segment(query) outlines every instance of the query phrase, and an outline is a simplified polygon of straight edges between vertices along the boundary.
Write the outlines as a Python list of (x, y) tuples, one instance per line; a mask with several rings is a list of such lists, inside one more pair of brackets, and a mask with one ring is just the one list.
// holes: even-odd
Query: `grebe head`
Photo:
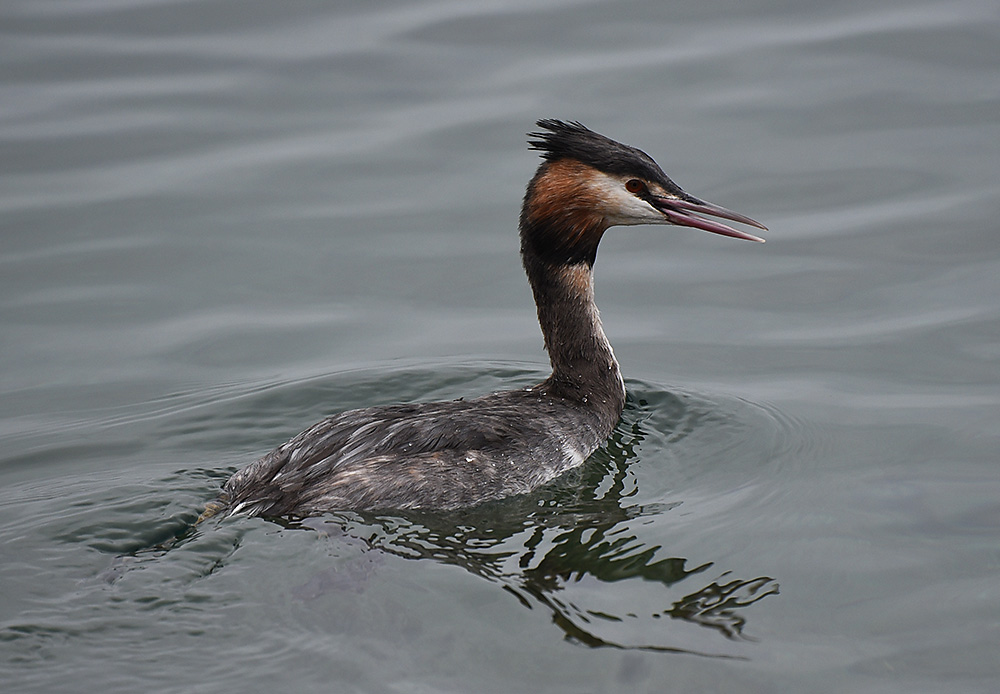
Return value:
[(601, 236), (609, 227), (619, 225), (657, 224), (686, 226), (740, 239), (763, 242), (760, 238), (699, 215), (705, 215), (738, 222), (766, 230), (763, 225), (745, 216), (688, 195), (666, 175), (653, 159), (639, 149), (620, 143), (590, 130), (580, 123), (543, 119), (536, 123), (544, 131), (529, 133), (529, 147), (542, 152), (543, 161), (527, 189), (521, 216), (522, 249), (558, 262), (594, 261)]

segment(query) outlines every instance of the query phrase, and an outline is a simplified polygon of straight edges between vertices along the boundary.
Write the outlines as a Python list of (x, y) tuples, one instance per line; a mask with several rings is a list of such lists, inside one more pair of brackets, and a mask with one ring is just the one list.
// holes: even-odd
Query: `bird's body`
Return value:
[(593, 294), (593, 265), (601, 236), (611, 225), (670, 224), (694, 227), (738, 238), (762, 240), (692, 213), (699, 212), (764, 228), (753, 220), (687, 195), (669, 179), (648, 155), (591, 131), (577, 123), (543, 120), (530, 145), (542, 151), (544, 160), (527, 188), (520, 220), (522, 260), (533, 291), (540, 324), (554, 372), (538, 386), (454, 401), (374, 407), (348, 411), (325, 419), (230, 477), (217, 500), (210, 503), (202, 517), (222, 512), (301, 517), (339, 510), (412, 509), (455, 509), (530, 491), (581, 463), (610, 435), (624, 407), (625, 389), (619, 366), (601, 324)]

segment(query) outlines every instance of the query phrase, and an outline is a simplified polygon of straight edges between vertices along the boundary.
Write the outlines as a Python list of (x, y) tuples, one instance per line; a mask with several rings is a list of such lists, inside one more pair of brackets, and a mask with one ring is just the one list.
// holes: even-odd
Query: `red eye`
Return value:
[(645, 189), (645, 184), (641, 181), (637, 179), (631, 179), (626, 182), (625, 187), (627, 191), (634, 194), (638, 194)]

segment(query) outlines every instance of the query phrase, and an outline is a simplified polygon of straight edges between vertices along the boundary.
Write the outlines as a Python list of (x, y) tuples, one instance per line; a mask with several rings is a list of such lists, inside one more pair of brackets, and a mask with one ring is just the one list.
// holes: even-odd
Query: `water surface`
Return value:
[[(998, 681), (1000, 453), (1000, 252), (996, 241), (1000, 164), (1000, 22), (991, 2), (778, 3), (512, 2), (248, 3), (20, 0), (0, 8), (0, 648), (6, 685), (19, 692), (129, 691), (548, 692), (615, 691), (996, 692)], [(470, 396), (543, 379), (547, 363), (517, 254), (516, 220), (522, 190), (538, 161), (523, 139), (537, 117), (571, 118), (648, 151), (687, 191), (759, 219), (771, 228), (764, 246), (668, 227), (612, 229), (597, 264), (597, 302), (628, 381), (629, 405), (615, 434), (582, 468), (529, 495), (458, 514), (340, 515), (294, 523), (238, 518), (191, 526), (227, 475), (326, 414), (355, 406)]]

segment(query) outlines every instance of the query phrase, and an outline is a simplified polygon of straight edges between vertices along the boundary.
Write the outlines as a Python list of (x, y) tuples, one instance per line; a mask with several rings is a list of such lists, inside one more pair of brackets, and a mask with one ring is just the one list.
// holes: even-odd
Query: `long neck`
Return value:
[(592, 266), (589, 262), (555, 264), (534, 254), (529, 246), (523, 249), (523, 262), (534, 294), (540, 325), (553, 370), (546, 384), (563, 397), (608, 410), (609, 415), (616, 421), (624, 404), (625, 389), (618, 363), (603, 329), (594, 299)]
[(624, 407), (625, 391), (620, 369), (602, 326), (594, 298), (592, 270), (599, 242), (608, 225), (593, 203), (581, 164), (568, 160), (542, 163), (527, 188), (520, 216), (521, 255), (537, 307), (539, 321), (553, 370), (552, 375), (541, 387), (586, 406), (600, 416), (603, 428), (611, 430)]

